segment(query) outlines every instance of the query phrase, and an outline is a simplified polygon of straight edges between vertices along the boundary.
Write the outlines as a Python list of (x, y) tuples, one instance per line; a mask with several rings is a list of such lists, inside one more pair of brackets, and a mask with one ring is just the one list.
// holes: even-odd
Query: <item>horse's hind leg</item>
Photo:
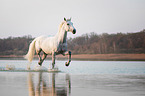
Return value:
[(44, 51), (42, 57), (42, 59), (40, 54), (42, 50), (42, 49), (38, 51), (38, 55), (39, 59), (38, 65), (39, 63), (40, 67), (47, 56), (47, 55)]
[(36, 51), (36, 52), (38, 56), (39, 60), (38, 64), (41, 66), (42, 63), (40, 62), (42, 61), (40, 53), (41, 53), (42, 49), (38, 50), (40, 51)]
[(41, 62), (41, 66), (43, 62), (47, 56), (47, 55), (44, 51), (43, 53)]

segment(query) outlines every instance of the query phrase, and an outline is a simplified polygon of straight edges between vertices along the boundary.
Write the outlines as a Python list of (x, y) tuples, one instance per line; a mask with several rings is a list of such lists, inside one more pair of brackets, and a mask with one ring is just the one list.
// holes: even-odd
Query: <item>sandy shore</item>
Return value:
[(86, 59), (91, 60), (145, 60), (145, 54), (83, 54), (79, 55), (73, 55), (72, 58), (75, 59), (85, 59), (88, 60)]
[[(136, 60), (140, 61), (141, 60), (145, 61), (145, 54), (78, 54), (76, 55), (72, 55), (72, 59), (75, 60)], [(9, 55), (4, 55), (6, 56), (0, 55), (0, 58), (12, 58), (10, 57), (15, 58), (21, 58), (24, 56)], [(67, 59), (67, 56), (57, 55), (56, 58), (59, 59)], [(50, 59), (51, 59), (51, 55), (48, 55), (47, 58)], [(36, 55), (35, 57), (37, 57)]]

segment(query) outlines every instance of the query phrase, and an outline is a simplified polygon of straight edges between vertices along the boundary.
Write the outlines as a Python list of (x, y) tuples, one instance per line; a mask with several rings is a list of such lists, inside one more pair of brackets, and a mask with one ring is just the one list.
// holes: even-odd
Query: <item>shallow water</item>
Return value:
[[(50, 73), (45, 71), (46, 72), (33, 72), (27, 71), (27, 61), (25, 60), (0, 60), (0, 96), (44, 96), (48, 95), (53, 96), (79, 96), (77, 95), (85, 96), (89, 96), (87, 95), (94, 96), (98, 95), (107, 96), (144, 96), (145, 94), (145, 62), (141, 61), (72, 61), (70, 66), (69, 67), (65, 67), (65, 61), (56, 61), (56, 65), (59, 69), (61, 72), (55, 72)], [(46, 60), (43, 65), (43, 67), (48, 68), (50, 67), (51, 62), (50, 60)], [(15, 70), (5, 71), (6, 66), (10, 66), (10, 65), (15, 67)], [(33, 70), (37, 64), (37, 60), (34, 60), (31, 65), (31, 70)], [(20, 71), (15, 71), (18, 70)]]
[[(66, 61), (56, 61), (56, 67), (58, 67), (60, 71), (64, 73), (75, 74), (145, 74), (145, 62), (143, 61), (72, 61), (69, 67), (66, 67), (65, 64)], [(27, 68), (28, 62), (25, 60), (0, 60), (0, 68), (1, 70), (6, 68), (6, 66), (14, 66), (15, 68), (15, 70), (27, 70)], [(42, 66), (45, 68), (50, 68), (51, 66), (51, 62), (50, 60), (46, 60), (43, 64)], [(37, 65), (38, 67), (37, 61), (38, 63), (38, 60), (34, 60), (31, 65), (31, 70), (34, 70)]]

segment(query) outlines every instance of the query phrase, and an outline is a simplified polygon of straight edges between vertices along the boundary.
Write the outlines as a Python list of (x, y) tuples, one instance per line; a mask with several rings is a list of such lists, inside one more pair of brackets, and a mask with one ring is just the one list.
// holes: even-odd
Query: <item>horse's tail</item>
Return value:
[(30, 44), (28, 52), (24, 57), (26, 59), (30, 62), (32, 62), (35, 52), (35, 45), (36, 39), (34, 39)]

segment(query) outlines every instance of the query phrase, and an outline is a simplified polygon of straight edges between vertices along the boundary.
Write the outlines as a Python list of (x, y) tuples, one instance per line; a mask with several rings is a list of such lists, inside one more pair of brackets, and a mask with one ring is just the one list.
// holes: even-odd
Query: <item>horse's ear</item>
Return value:
[(67, 21), (71, 21), (71, 17), (70, 19), (67, 19)]
[(66, 21), (66, 18), (64, 16), (64, 21)]

